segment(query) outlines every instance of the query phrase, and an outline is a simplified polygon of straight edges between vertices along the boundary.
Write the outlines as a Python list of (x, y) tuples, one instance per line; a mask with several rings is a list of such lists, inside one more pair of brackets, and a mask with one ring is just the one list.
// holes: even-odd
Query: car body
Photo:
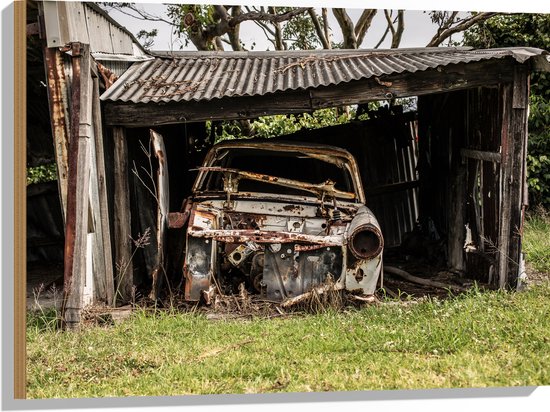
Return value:
[(206, 156), (193, 187), (187, 223), (184, 266), (185, 300), (198, 301), (209, 288), (216, 285), (223, 294), (236, 293), (241, 283), (251, 292), (270, 300), (281, 301), (301, 295), (331, 278), (337, 288), (368, 294), (375, 293), (382, 267), (383, 237), (376, 218), (366, 206), (358, 167), (352, 155), (344, 149), (319, 144), (250, 139), (223, 142), (213, 146)]

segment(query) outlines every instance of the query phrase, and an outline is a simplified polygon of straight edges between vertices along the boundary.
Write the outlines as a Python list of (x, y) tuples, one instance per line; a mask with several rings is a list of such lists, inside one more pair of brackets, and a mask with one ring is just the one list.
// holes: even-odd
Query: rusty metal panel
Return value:
[(272, 244), (265, 248), (263, 279), (266, 289), (267, 299), (280, 300), (297, 296), (310, 290), (314, 287), (323, 283), (329, 274), (335, 279), (340, 277), (342, 271), (343, 255), (342, 248), (328, 246), (315, 250), (297, 251), (294, 244)]
[(206, 290), (209, 288), (214, 272), (213, 246), (214, 242), (210, 239), (204, 239), (188, 236), (186, 246), (187, 250), (186, 254), (187, 258), (184, 267), (184, 275), (186, 280), (185, 285), (185, 300), (198, 301), (201, 296), (201, 291)]
[(248, 52), (174, 52), (158, 55), (154, 60), (136, 64), (124, 74), (116, 84), (102, 95), (103, 100), (135, 103), (193, 101), (209, 100), (217, 98), (240, 96), (258, 96), (281, 91), (314, 88), (344, 83), (357, 80), (399, 73), (411, 73), (456, 64), (510, 57), (520, 61), (548, 53), (542, 50), (530, 48), (518, 48), (475, 50), (467, 48), (425, 48), (421, 49), (366, 50), (329, 50)]

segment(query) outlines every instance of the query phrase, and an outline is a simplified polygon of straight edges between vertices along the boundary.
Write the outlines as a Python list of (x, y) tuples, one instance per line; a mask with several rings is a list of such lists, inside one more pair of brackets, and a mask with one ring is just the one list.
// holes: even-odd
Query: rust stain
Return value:
[(106, 67), (99, 62), (96, 62), (99, 72), (101, 75), (104, 81), (106, 90), (110, 88), (118, 78), (116, 74)]
[(303, 206), (299, 205), (294, 205), (290, 204), (292, 205), (287, 205), (282, 208), (286, 211), (293, 212), (299, 212), (304, 210)]

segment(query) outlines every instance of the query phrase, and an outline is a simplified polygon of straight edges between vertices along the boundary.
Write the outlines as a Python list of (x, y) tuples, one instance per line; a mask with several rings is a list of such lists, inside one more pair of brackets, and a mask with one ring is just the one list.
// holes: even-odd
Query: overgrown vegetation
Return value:
[(494, 292), (484, 293), (474, 290), (462, 296), (444, 301), (428, 300), (417, 304), (372, 306), (340, 312), (330, 311), (321, 314), (272, 319), (210, 321), (203, 315), (170, 311), (138, 312), (125, 322), (109, 327), (90, 327), (78, 332), (54, 332), (42, 329), (36, 318), (30, 315), (27, 328), (28, 378), (28, 398), (83, 397), (321, 391), (541, 385), (550, 385), (550, 286), (546, 283), (523, 293)]
[[(528, 153), (527, 158), (530, 203), (550, 208), (550, 76), (544, 72), (534, 72), (531, 76), (531, 91), (530, 104)], [(464, 44), (478, 48), (525, 46), (550, 50), (550, 14), (514, 14), (495, 16), (472, 28), (464, 33)]]

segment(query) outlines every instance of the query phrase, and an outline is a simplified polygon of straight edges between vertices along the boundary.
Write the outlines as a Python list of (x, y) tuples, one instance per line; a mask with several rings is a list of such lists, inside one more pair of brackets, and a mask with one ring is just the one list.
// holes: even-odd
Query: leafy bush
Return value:
[(27, 167), (27, 180), (26, 178), (27, 185), (37, 183), (42, 183), (50, 181), (57, 180), (57, 172), (56, 163), (52, 163), (50, 164), (32, 167)]

